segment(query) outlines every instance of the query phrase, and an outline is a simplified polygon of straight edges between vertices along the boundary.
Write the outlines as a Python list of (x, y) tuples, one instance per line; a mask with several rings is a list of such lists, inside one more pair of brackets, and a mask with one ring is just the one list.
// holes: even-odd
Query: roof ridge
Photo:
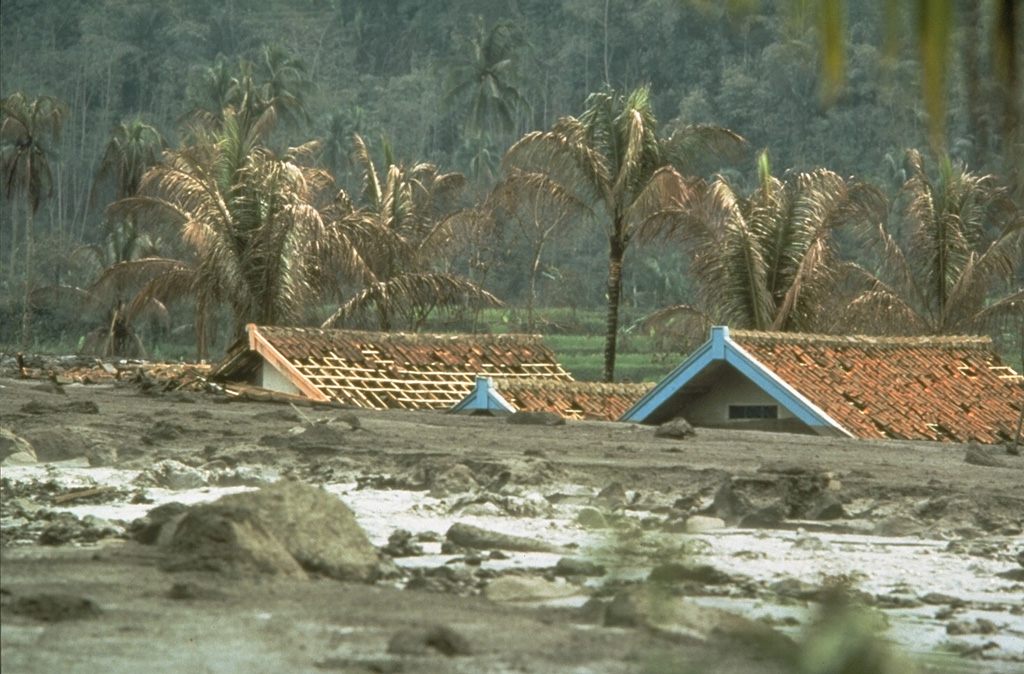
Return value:
[(811, 346), (840, 347), (905, 348), (909, 347), (951, 349), (955, 348), (992, 349), (992, 340), (989, 336), (977, 335), (926, 336), (903, 336), (899, 337), (863, 335), (834, 335), (809, 333), (756, 331), (736, 329), (729, 332), (730, 338), (739, 343), (768, 344), (794, 344)]
[(628, 394), (633, 394), (647, 390), (653, 387), (654, 383), (600, 382), (594, 382), (570, 380), (553, 380), (546, 378), (524, 377), (511, 377), (493, 376), (493, 386), (499, 390), (547, 390), (589, 392), (605, 395)]
[(427, 333), (392, 332), (310, 327), (275, 326), (256, 326), (257, 330), (264, 333), (268, 331), (287, 332), (303, 334), (319, 334), (351, 339), (376, 342), (382, 341), (421, 342), (469, 342), (481, 344), (506, 342), (517, 343), (527, 343), (542, 342), (543, 336), (538, 334), (516, 333)]

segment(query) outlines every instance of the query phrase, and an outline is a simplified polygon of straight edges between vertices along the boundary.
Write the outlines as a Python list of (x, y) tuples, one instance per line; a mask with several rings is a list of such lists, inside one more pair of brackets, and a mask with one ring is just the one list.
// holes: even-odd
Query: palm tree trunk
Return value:
[(620, 300), (622, 281), (622, 263), (626, 247), (616, 239), (611, 239), (610, 244), (609, 267), (608, 275), (607, 292), (608, 301), (606, 323), (606, 337), (605, 341), (603, 381), (609, 383), (614, 381), (614, 374), (616, 355)]
[(527, 306), (527, 313), (528, 315), (527, 322), (528, 331), (531, 335), (535, 330), (535, 319), (534, 314), (535, 304), (536, 278), (544, 245), (543, 241), (536, 246), (531, 267), (529, 286), (529, 292)]
[(24, 266), (24, 296), (22, 322), (22, 332), (21, 339), (23, 348), (28, 349), (31, 345), (32, 337), (31, 322), (32, 307), (31, 303), (33, 259), (34, 255), (33, 210), (30, 204), (26, 209), (29, 215), (26, 225), (25, 235), (26, 247)]

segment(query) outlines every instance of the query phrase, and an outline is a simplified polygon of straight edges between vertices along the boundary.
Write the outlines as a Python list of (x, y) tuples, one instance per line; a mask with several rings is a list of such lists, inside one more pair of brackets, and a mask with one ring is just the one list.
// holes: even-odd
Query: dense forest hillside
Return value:
[[(0, 71), (6, 119), (14, 107), (43, 102), (33, 140), (48, 170), (38, 183), (24, 180), (12, 158), (28, 136), (6, 133), (0, 240), (0, 346), (56, 344), (97, 327), (111, 343), (117, 316), (132, 315), (124, 329), (153, 341), (198, 331), (230, 333), (232, 324), (249, 317), (220, 285), (215, 292), (150, 293), (149, 314), (133, 295), (147, 278), (104, 275), (115, 264), (156, 257), (200, 270), (203, 250), (171, 220), (139, 205), (109, 208), (118, 199), (168, 199), (168, 174), (141, 179), (165, 148), (176, 161), (211, 138), (211, 119), (224, 139), (231, 107), (242, 136), (251, 130), (266, 157), (326, 172), (336, 183), (308, 198), (326, 228), (350, 249), (362, 251), (363, 271), (322, 261), (337, 283), (307, 278), (309, 309), (282, 316), (316, 325), (333, 315), (350, 325), (373, 325), (344, 303), (361, 296), (391, 328), (420, 328), (458, 295), (478, 311), (499, 301), (511, 308), (556, 307), (603, 311), (609, 296), (609, 245), (595, 201), (574, 212), (566, 202), (545, 201), (543, 218), (523, 221), (523, 195), (555, 194), (518, 188), (516, 203), (499, 202), (497, 186), (511, 171), (501, 160), (520, 139), (555, 130), (563, 117), (584, 119), (601, 91), (630, 108), (629, 93), (644, 89), (657, 136), (697, 124), (727, 130), (746, 141), (739, 152), (704, 152), (693, 156), (680, 178), (713, 186), (716, 175), (743, 199), (756, 200), (770, 178), (797, 191), (793, 177), (823, 171), (877, 190), (886, 203), (861, 219), (890, 224), (895, 239), (911, 230), (907, 188), (917, 170), (924, 184), (941, 187), (958, 175), (981, 179), (990, 206), (969, 245), (982, 252), (1012, 220), (1021, 200), (1014, 166), (1020, 146), (1006, 123), (1006, 87), (996, 71), (1000, 11), (1014, 3), (953, 1), (945, 83), (944, 154), (930, 141), (912, 2), (892, 15), (893, 2), (846, 2), (842, 33), (845, 85), (832, 100), (822, 94), (819, 3), (721, 3), (692, 0), (315, 0), (164, 0), (5, 0), (0, 9)], [(624, 247), (621, 303), (630, 322), (671, 305), (698, 307), (711, 320), (694, 247), (669, 236)], [(429, 208), (412, 196), (419, 234), (403, 234), (402, 244), (418, 251), (371, 264), (355, 233), (385, 222), (378, 204), (386, 203), (393, 183), (431, 191)], [(872, 257), (861, 227), (828, 228), (836, 268), (850, 260), (880, 280), (885, 265)], [(394, 320), (365, 280), (370, 269), (381, 294), (397, 265), (413, 275), (393, 286), (418, 297)], [(982, 294), (985, 307), (1015, 294), (1020, 257), (1010, 253)], [(135, 155), (134, 179), (124, 177), (124, 146), (142, 148), (149, 133), (148, 154)], [(273, 110), (273, 131), (246, 120), (246, 105), (254, 116)], [(466, 312), (453, 311), (456, 328), (480, 327)], [(831, 329), (828, 321), (804, 321), (795, 328)], [(918, 331), (946, 330), (951, 324), (920, 323)], [(999, 336), (1010, 329), (1004, 321), (985, 325)], [(84, 293), (67, 309), (69, 287)], [(443, 229), (447, 246), (431, 248)], [(428, 282), (435, 300), (421, 301)], [(316, 140), (298, 155), (288, 150)], [(523, 171), (545, 172), (528, 161)]]

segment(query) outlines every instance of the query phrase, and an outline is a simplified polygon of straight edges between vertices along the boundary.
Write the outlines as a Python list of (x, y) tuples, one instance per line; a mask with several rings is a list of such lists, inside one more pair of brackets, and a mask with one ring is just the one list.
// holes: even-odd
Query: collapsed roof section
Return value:
[(526, 378), (545, 381), (572, 381), (571, 375), (562, 368), (551, 349), (544, 345), (539, 335), (459, 335), (415, 334), (259, 326), (249, 324), (247, 334), (230, 348), (225, 358), (210, 373), (211, 380), (227, 383), (237, 382), (322, 401), (331, 400), (356, 407), (380, 409), (446, 409), (461, 401), (473, 388), (477, 375), (500, 378)]

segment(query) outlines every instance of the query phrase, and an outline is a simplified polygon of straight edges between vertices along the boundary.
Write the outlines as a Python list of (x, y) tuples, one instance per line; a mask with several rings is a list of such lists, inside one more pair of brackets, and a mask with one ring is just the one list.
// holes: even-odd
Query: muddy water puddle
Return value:
[[(547, 501), (542, 494), (518, 494), (519, 499), (534, 511), (530, 516), (511, 516), (486, 508), (452, 508), (461, 502), (458, 496), (439, 498), (425, 492), (360, 488), (354, 483), (327, 484), (325, 488), (350, 506), (373, 544), (383, 547), (397, 528), (425, 536), (422, 555), (395, 559), (397, 565), (410, 569), (462, 564), (462, 555), (442, 554), (440, 541), (452, 523), (461, 522), (504, 534), (529, 537), (563, 548), (557, 553), (505, 553), (500, 560), (484, 555), (478, 567), (499, 572), (514, 569), (538, 574), (552, 569), (561, 557), (580, 557), (606, 566), (607, 575), (587, 580), (578, 593), (551, 602), (565, 606), (582, 605), (593, 588), (608, 582), (644, 579), (659, 563), (684, 562), (706, 564), (738, 580), (692, 600), (767, 621), (796, 638), (813, 617), (815, 604), (767, 590), (781, 581), (800, 582), (811, 588), (838, 581), (881, 600), (888, 626), (883, 634), (907, 652), (924, 659), (950, 649), (984, 651), (986, 660), (969, 671), (1020, 672), (1024, 655), (1024, 584), (998, 576), (1012, 568), (1009, 555), (972, 555), (950, 546), (949, 541), (822, 532), (724, 529), (696, 535), (670, 534), (640, 526), (640, 519), (651, 514), (641, 512), (614, 527), (587, 530), (576, 522), (581, 506)], [(188, 504), (205, 502), (252, 487), (206, 487), (183, 490), (145, 488), (150, 503), (69, 504), (53, 508), (114, 521), (131, 522), (159, 504), (174, 501)], [(4, 468), (4, 477), (14, 483), (56, 481), (67, 491), (108, 485), (129, 492), (137, 472), (66, 465)], [(1024, 546), (1024, 536), (1010, 539), (984, 538), (996, 549), (1016, 551)], [(984, 626), (969, 634), (948, 634), (951, 623)], [(561, 494), (592, 493), (570, 484), (557, 489)]]

